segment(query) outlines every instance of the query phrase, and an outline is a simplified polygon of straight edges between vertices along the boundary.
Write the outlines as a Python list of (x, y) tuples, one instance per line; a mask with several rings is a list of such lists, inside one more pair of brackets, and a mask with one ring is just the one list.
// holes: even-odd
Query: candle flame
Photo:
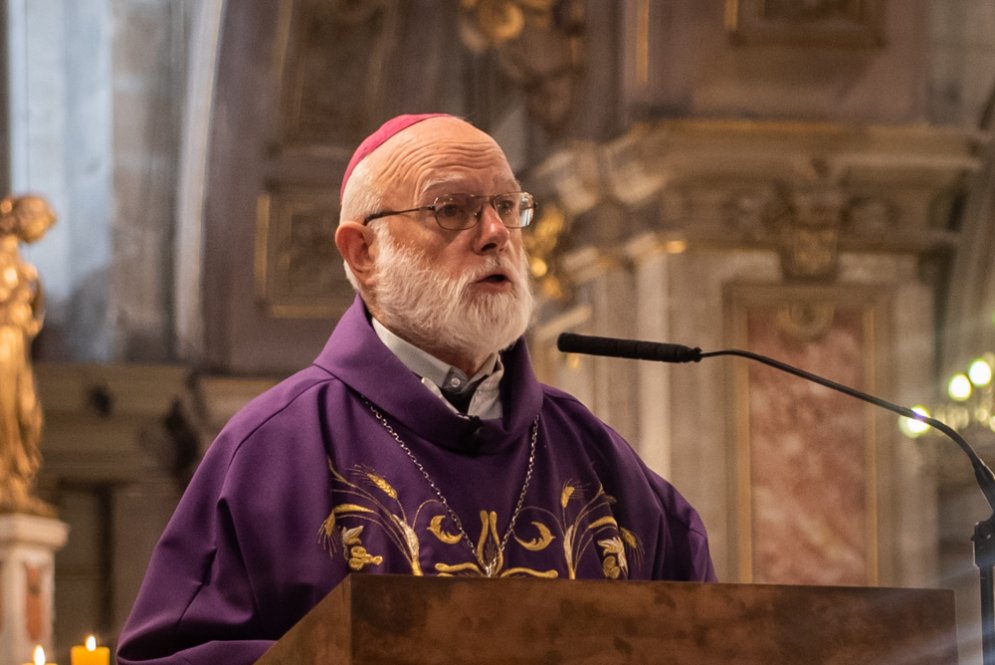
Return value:
[(85, 646), (88, 651), (92, 652), (96, 650), (96, 640), (95, 636), (91, 634), (87, 636), (85, 642)]
[(34, 665), (45, 665), (45, 653), (43, 648), (41, 645), (37, 645), (34, 650), (33, 655)]

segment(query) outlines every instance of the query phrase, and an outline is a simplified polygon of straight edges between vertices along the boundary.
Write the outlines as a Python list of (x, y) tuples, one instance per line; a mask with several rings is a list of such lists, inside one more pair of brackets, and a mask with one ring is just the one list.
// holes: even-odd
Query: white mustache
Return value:
[(485, 264), (475, 269), (470, 273), (464, 273), (461, 277), (461, 281), (465, 284), (475, 282), (495, 273), (499, 272), (505, 276), (516, 286), (521, 286), (523, 281), (527, 276), (527, 263), (523, 257), (517, 261), (508, 255), (496, 256), (492, 255), (487, 257)]

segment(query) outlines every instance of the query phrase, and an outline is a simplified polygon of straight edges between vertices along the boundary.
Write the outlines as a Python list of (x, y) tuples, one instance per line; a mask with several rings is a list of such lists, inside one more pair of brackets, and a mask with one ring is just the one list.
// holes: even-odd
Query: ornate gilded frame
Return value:
[(726, 27), (734, 41), (746, 44), (788, 44), (796, 46), (827, 47), (881, 47), (884, 41), (883, 27), (885, 8), (885, 0), (824, 0), (803, 3), (791, 0), (726, 0)]
[(275, 318), (326, 318), (339, 315), (352, 302), (353, 290), (345, 278), (341, 259), (333, 242), (338, 220), (338, 193), (327, 187), (271, 187), (258, 196), (254, 266), (256, 302)]

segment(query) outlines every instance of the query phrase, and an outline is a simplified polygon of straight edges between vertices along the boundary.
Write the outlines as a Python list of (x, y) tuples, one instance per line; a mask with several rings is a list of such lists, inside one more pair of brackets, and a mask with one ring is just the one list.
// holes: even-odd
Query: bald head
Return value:
[(442, 114), (432, 114), (424, 116), (401, 116), (386, 123), (359, 146), (347, 169), (342, 188), (340, 221), (360, 221), (370, 214), (386, 208), (411, 207), (419, 203), (408, 203), (404, 200), (425, 195), (431, 190), (436, 194), (458, 191), (469, 193), (486, 193), (447, 188), (451, 182), (455, 185), (463, 174), (471, 170), (490, 175), (508, 184), (489, 191), (511, 191), (519, 186), (502, 150), (492, 137), (460, 118)]
[(345, 170), (340, 191), (340, 198), (343, 194), (347, 183), (356, 166), (370, 154), (376, 150), (385, 142), (408, 127), (430, 118), (446, 116), (447, 114), (432, 113), (434, 114), (407, 114), (397, 116), (385, 122), (374, 132), (361, 142), (354, 152)]

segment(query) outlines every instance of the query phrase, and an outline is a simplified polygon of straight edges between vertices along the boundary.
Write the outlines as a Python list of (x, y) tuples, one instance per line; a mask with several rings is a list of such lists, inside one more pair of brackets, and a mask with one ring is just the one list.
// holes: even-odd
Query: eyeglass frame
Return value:
[[(365, 226), (374, 220), (389, 216), (415, 212), (431, 211), (438, 226), (444, 230), (455, 231), (460, 231), (473, 228), (479, 223), (485, 207), (489, 205), (497, 211), (495, 204), (496, 198), (514, 195), (528, 195), (532, 206), (522, 209), (533, 211), (527, 223), (519, 226), (508, 226), (501, 217), (502, 224), (509, 229), (521, 229), (530, 226), (534, 218), (534, 212), (536, 208), (536, 201), (534, 195), (526, 191), (501, 192), (490, 196), (458, 193), (447, 194), (437, 197), (432, 204), (409, 209), (393, 211), (389, 210), (372, 213), (366, 216), (361, 224)], [(467, 196), (472, 199), (483, 199), (484, 203), (475, 213), (471, 213), (475, 221), (471, 224), (457, 228), (449, 228), (443, 225), (438, 217), (439, 201), (457, 195)], [(498, 211), (499, 219), (501, 216)]]

